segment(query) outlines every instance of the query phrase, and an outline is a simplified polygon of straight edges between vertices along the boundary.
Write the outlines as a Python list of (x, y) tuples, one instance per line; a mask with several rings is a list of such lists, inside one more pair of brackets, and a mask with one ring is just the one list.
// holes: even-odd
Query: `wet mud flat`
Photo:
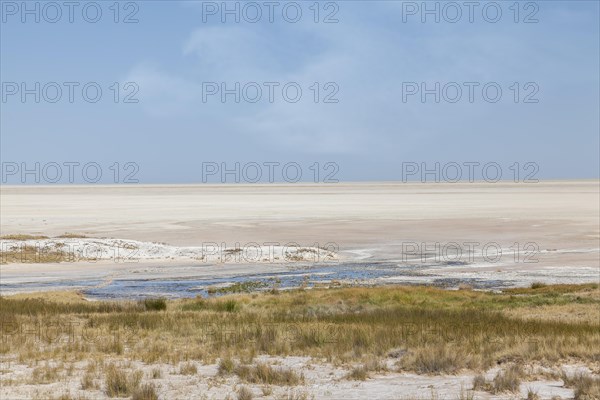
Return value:
[[(426, 265), (405, 265), (394, 262), (345, 262), (328, 264), (296, 265), (271, 271), (251, 266), (243, 269), (243, 274), (238, 269), (235, 275), (221, 274), (207, 274), (206, 265), (191, 265), (175, 268), (171, 266), (153, 268), (154, 273), (142, 272), (136, 268), (120, 275), (75, 279), (63, 276), (53, 280), (35, 279), (0, 283), (1, 293), (29, 292), (72, 289), (81, 291), (86, 298), (97, 300), (118, 299), (138, 299), (150, 297), (181, 298), (215, 296), (229, 294), (291, 289), (302, 287), (309, 288), (320, 287), (402, 285), (426, 285), (452, 289), (467, 286), (477, 290), (499, 290), (510, 287), (527, 286), (534, 282), (568, 281), (573, 283), (582, 282), (592, 282), (599, 276), (594, 268), (580, 268), (576, 274), (572, 268), (564, 269), (517, 271), (491, 271), (487, 268), (474, 264), (450, 262)], [(178, 273), (169, 274), (170, 269)]]

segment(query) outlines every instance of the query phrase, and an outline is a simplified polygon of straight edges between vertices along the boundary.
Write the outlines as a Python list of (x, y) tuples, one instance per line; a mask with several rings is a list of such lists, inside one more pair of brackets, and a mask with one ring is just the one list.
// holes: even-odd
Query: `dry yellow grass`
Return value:
[[(0, 318), (5, 340), (0, 345), (0, 357), (15, 357), (19, 362), (35, 363), (39, 360), (56, 360), (70, 363), (80, 360), (135, 360), (147, 363), (169, 363), (176, 366), (195, 361), (213, 363), (221, 358), (222, 374), (236, 374), (248, 380), (267, 384), (285, 381), (294, 382), (293, 376), (281, 380), (279, 374), (253, 364), (254, 357), (259, 354), (313, 356), (347, 366), (361, 364), (365, 372), (377, 370), (378, 360), (395, 356), (398, 369), (431, 374), (454, 373), (463, 369), (482, 370), (498, 364), (538, 362), (554, 366), (569, 360), (598, 367), (600, 363), (600, 321), (580, 317), (577, 313), (589, 314), (600, 306), (600, 299), (596, 298), (597, 284), (522, 290), (518, 292), (498, 293), (467, 291), (448, 291), (427, 287), (344, 288), (325, 290), (306, 290), (165, 301), (166, 310), (155, 306), (156, 302), (88, 302), (75, 293), (61, 292), (0, 298)], [(548, 318), (539, 310), (572, 310), (560, 320)], [(531, 318), (532, 313), (541, 317)]]
[[(71, 262), (81, 259), (74, 254), (69, 252), (62, 251), (59, 245), (61, 241), (56, 241), (56, 243), (42, 245), (38, 242), (19, 243), (17, 247), (3, 248), (0, 251), (0, 264), (23, 263), (48, 263)], [(22, 242), (27, 241), (38, 241), (51, 238), (40, 235), (16, 234), (5, 235), (0, 237), (1, 240), (6, 240)], [(71, 233), (65, 233), (56, 237), (56, 239), (65, 239), (86, 238), (87, 236), (81, 234)]]
[(8, 234), (10, 235), (6, 235), (0, 236), (0, 239), (5, 240), (13, 240), (20, 241), (31, 240), (35, 240), (48, 239), (48, 236), (39, 235), (21, 234)]
[(34, 299), (48, 302), (63, 303), (78, 303), (87, 302), (82, 293), (77, 291), (58, 290), (56, 291), (41, 292), (23, 293), (15, 294), (8, 297), (12, 300), (17, 300)]
[(29, 245), (25, 245), (13, 250), (5, 250), (0, 252), (0, 264), (23, 263), (52, 263), (68, 261), (73, 261), (73, 256), (56, 248), (42, 248), (39, 246)]
[(541, 306), (534, 308), (524, 308), (511, 309), (503, 311), (505, 315), (526, 320), (550, 320), (576, 322), (587, 324), (592, 324), (597, 323), (600, 319), (600, 311), (597, 302), (590, 304), (566, 304)]

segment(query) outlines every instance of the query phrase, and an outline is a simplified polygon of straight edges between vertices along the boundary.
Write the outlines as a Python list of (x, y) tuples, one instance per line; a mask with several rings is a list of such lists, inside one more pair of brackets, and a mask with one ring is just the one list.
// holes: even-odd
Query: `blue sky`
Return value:
[[(140, 168), (136, 176), (143, 183), (183, 183), (202, 182), (202, 163), (297, 162), (306, 173), (314, 162), (339, 164), (337, 176), (341, 181), (402, 179), (402, 163), (497, 162), (506, 174), (513, 163), (537, 162), (539, 179), (597, 178), (599, 165), (599, 3), (595, 1), (544, 1), (519, 3), (519, 22), (515, 23), (514, 2), (499, 2), (503, 14), (497, 23), (486, 22), (481, 10), (487, 2), (480, 2), (470, 23), (465, 6), (459, 22), (435, 21), (430, 14), (423, 24), (420, 11), (412, 16), (410, 7), (423, 2), (365, 1), (320, 2), (319, 23), (314, 23), (313, 1), (298, 2), (303, 14), (296, 24), (284, 20), (281, 9), (287, 2), (278, 2), (271, 23), (262, 2), (257, 2), (264, 14), (258, 23), (235, 22), (231, 16), (223, 24), (219, 15), (206, 14), (209, 2), (136, 1), (138, 23), (113, 23), (112, 1), (99, 2), (103, 13), (98, 23), (86, 22), (77, 8), (70, 24), (65, 14), (57, 23), (34, 22), (31, 15), (23, 24), (20, 9), (16, 13), (2, 1), (1, 50), (1, 78), (3, 85), (0, 155), (3, 163), (96, 162), (106, 169), (115, 162), (135, 162)], [(56, 103), (6, 94), (7, 81), (34, 87), (34, 83), (95, 82), (104, 90), (98, 103), (86, 102), (77, 88), (72, 104), (64, 95)], [(432, 87), (455, 81), (465, 90), (456, 104), (430, 95), (422, 102), (419, 94), (402, 99), (407, 81)], [(206, 95), (210, 82), (232, 87), (256, 81), (264, 95), (256, 104), (230, 95), (222, 103), (219, 95)], [(122, 103), (126, 91), (122, 86), (117, 104), (109, 87), (115, 82), (137, 84), (136, 103)], [(292, 81), (302, 89), (302, 98), (296, 103), (285, 101), (280, 88)], [(502, 88), (502, 97), (495, 104), (484, 99), (480, 88), (491, 82)], [(265, 82), (276, 82), (273, 103), (267, 101)], [(473, 102), (468, 101), (464, 82), (476, 82)], [(323, 103), (324, 96), (336, 88), (335, 103)], [(119, 19), (135, 9), (122, 2)], [(334, 10), (337, 23), (323, 23), (322, 19)], [(314, 102), (314, 83), (319, 82), (319, 102)], [(538, 23), (522, 22), (531, 12)], [(526, 104), (526, 95), (539, 101)], [(516, 81), (520, 90), (514, 102)]]

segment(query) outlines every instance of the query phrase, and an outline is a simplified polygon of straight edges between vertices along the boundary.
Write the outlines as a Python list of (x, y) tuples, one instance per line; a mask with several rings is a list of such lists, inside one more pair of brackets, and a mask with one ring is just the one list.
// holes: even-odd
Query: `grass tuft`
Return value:
[(571, 377), (570, 377), (563, 373), (562, 378), (566, 387), (574, 388), (574, 400), (595, 400), (600, 399), (600, 377), (594, 377), (587, 374), (579, 373)]
[(36, 367), (32, 372), (32, 384), (45, 384), (54, 382), (58, 381), (60, 376), (59, 371), (60, 371), (59, 367), (51, 367), (48, 362), (44, 366)]
[(140, 371), (136, 371), (128, 372), (112, 364), (110, 364), (106, 369), (105, 376), (106, 394), (110, 397), (130, 397), (139, 387), (143, 373)]
[(476, 390), (483, 391), (487, 389), (487, 385), (485, 377), (481, 374), (477, 374), (473, 379), (473, 390)]
[(148, 298), (143, 300), (143, 305), (146, 311), (163, 311), (167, 309), (167, 304), (166, 299), (162, 298)]
[(526, 400), (540, 400), (540, 397), (537, 391), (533, 390), (532, 388), (528, 388), (528, 390)]
[(56, 237), (61, 238), (66, 238), (70, 239), (81, 238), (87, 238), (89, 237), (83, 234), (73, 233), (69, 232), (65, 232), (65, 233)]
[(232, 374), (234, 371), (235, 365), (234, 361), (231, 358), (227, 357), (225, 358), (221, 358), (218, 365), (218, 374), (221, 375), (225, 375)]
[(514, 393), (518, 392), (520, 387), (521, 379), (523, 372), (520, 366), (515, 364), (502, 371), (498, 372), (493, 381), (493, 393), (511, 392)]
[(444, 345), (426, 348), (418, 348), (402, 362), (403, 367), (413, 370), (418, 373), (431, 374), (439, 374), (443, 373), (450, 374), (455, 373), (460, 369), (466, 366), (467, 358), (457, 349), (450, 349)]
[(197, 368), (195, 364), (190, 362), (188, 362), (181, 365), (179, 370), (179, 374), (182, 375), (194, 375), (198, 373), (198, 372)]
[(532, 289), (538, 289), (547, 287), (547, 284), (546, 284), (542, 282), (533, 282), (530, 287)]
[(48, 237), (46, 236), (40, 235), (18, 234), (8, 234), (10, 235), (6, 235), (0, 236), (0, 239), (5, 240), (25, 241), (28, 240), (39, 240), (48, 239)]
[(252, 400), (254, 397), (253, 393), (249, 388), (245, 386), (241, 386), (238, 390), (237, 395), (237, 400)]
[(258, 363), (254, 366), (242, 365), (235, 367), (234, 372), (241, 379), (250, 383), (261, 384), (294, 386), (304, 382), (304, 377), (287, 368), (274, 368), (267, 364), (263, 363)]
[(158, 400), (158, 396), (155, 389), (154, 385), (150, 384), (144, 384), (134, 390), (132, 396), (131, 400)]
[(359, 380), (363, 381), (367, 379), (369, 377), (368, 370), (362, 365), (360, 366), (354, 367), (346, 377), (346, 379), (353, 380)]

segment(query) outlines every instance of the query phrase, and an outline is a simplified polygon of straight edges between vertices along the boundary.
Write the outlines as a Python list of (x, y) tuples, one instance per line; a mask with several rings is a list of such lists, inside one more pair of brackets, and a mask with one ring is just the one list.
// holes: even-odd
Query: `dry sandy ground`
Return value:
[(1, 187), (0, 192), (0, 220), (3, 234), (11, 233), (41, 234), (53, 237), (68, 232), (84, 233), (93, 236), (164, 242), (178, 246), (192, 246), (200, 243), (297, 242), (301, 244), (335, 242), (344, 250), (373, 246), (380, 258), (394, 254), (394, 246), (404, 241), (433, 242), (467, 241), (513, 243), (537, 242), (542, 247), (572, 249), (598, 247), (599, 233), (599, 181), (560, 181), (523, 184), (503, 183), (423, 184), (377, 183), (302, 185), (284, 185), (92, 186)]
[[(530, 183), (458, 183), (426, 184), (378, 183), (255, 185), (157, 185), (0, 187), (0, 225), (2, 234), (38, 234), (52, 237), (70, 232), (92, 236), (166, 243), (172, 246), (201, 246), (213, 244), (226, 248), (256, 243), (269, 246), (293, 243), (307, 247), (336, 247), (342, 260), (388, 261), (423, 266), (426, 272), (412, 281), (421, 283), (431, 281), (431, 276), (459, 278), (497, 277), (524, 285), (533, 281), (562, 282), (587, 282), (600, 279), (600, 181), (592, 180)], [(175, 257), (167, 264), (141, 259), (132, 263), (67, 263), (48, 265), (2, 265), (2, 284), (56, 280), (76, 273), (89, 278), (109, 279), (116, 274), (146, 278), (146, 273), (167, 276), (190, 276), (188, 257)], [(291, 266), (274, 263), (263, 265), (242, 262), (235, 266), (204, 263), (192, 273), (212, 277), (285, 270)], [(499, 261), (493, 258), (496, 247), (504, 251)], [(444, 268), (431, 269), (432, 259)], [(443, 261), (469, 261), (450, 265)], [(482, 257), (486, 245), (488, 254), (487, 258)], [(459, 244), (457, 250), (449, 243)]]
[(394, 253), (394, 246), (404, 241), (449, 242), (467, 241), (511, 243), (538, 242), (542, 248), (597, 248), (599, 237), (599, 181), (561, 181), (523, 184), (504, 183), (418, 184), (384, 183), (300, 185), (281, 185), (93, 186), (2, 187), (0, 191), (0, 221), (3, 234), (21, 233), (54, 236), (69, 232), (83, 233), (93, 236), (163, 242), (178, 246), (192, 246), (201, 243), (296, 242), (302, 244), (336, 242), (344, 250), (374, 246), (379, 257), (388, 257)]
[[(152, 382), (160, 399), (235, 399), (241, 385), (251, 389), (256, 399), (272, 400), (281, 399), (300, 399), (361, 400), (369, 398), (380, 400), (427, 400), (458, 399), (462, 390), (465, 399), (472, 388), (473, 372), (454, 375), (432, 376), (393, 372), (395, 360), (387, 360), (390, 371), (373, 374), (365, 381), (347, 380), (349, 369), (333, 365), (321, 360), (312, 360), (307, 357), (270, 357), (260, 356), (255, 361), (264, 362), (276, 368), (289, 368), (305, 376), (305, 385), (287, 387), (274, 385), (244, 384), (235, 376), (218, 376), (218, 364), (206, 365), (192, 361), (198, 372), (190, 375), (181, 375), (180, 366), (161, 364), (146, 365), (138, 362), (128, 363), (126, 367), (128, 371), (139, 370), (144, 372), (143, 382)], [(63, 372), (61, 382), (43, 385), (31, 383), (32, 367), (18, 363), (4, 364), (2, 376), (4, 383), (0, 389), (0, 399), (23, 399), (56, 397), (68, 392), (74, 399), (81, 395), (89, 399), (107, 399), (103, 389), (104, 380), (100, 375), (96, 381), (97, 389), (81, 390), (81, 381), (88, 362), (77, 362), (70, 376)], [(540, 400), (573, 398), (573, 390), (564, 387), (562, 381), (549, 378), (532, 378), (520, 384), (520, 393), (506, 393), (492, 394), (482, 391), (472, 392), (477, 400), (502, 400), (527, 398), (528, 390), (536, 392)], [(577, 373), (590, 373), (589, 368), (581, 365), (564, 365), (561, 369), (570, 375)], [(529, 366), (528, 371), (538, 374), (551, 370), (538, 366)], [(491, 381), (500, 369), (495, 367), (485, 373), (486, 380)], [(153, 371), (158, 368), (162, 375), (157, 379), (152, 378)], [(267, 385), (273, 393), (262, 392)], [(293, 394), (298, 397), (286, 397)]]

